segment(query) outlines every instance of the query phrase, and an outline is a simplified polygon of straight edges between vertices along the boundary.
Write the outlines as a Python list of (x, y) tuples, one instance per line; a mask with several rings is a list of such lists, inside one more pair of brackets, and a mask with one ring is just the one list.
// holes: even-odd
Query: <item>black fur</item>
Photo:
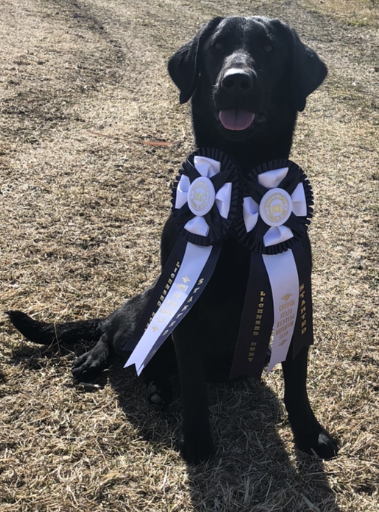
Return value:
[[(99, 319), (93, 319), (86, 321), (69, 322), (62, 324), (56, 324), (36, 321), (21, 311), (8, 311), (6, 313), (15, 327), (29, 340), (42, 345), (49, 345), (57, 341), (66, 344), (72, 344), (80, 340), (91, 341), (100, 337), (103, 331), (103, 325), (104, 321)], [(73, 337), (73, 331), (75, 334)]]
[[(180, 102), (185, 102), (192, 98), (192, 116), (196, 147), (211, 147), (220, 149), (236, 160), (244, 172), (264, 162), (289, 156), (297, 114), (304, 109), (307, 97), (323, 82), (327, 72), (326, 67), (314, 52), (300, 41), (296, 33), (282, 22), (259, 17), (215, 18), (201, 28), (197, 35), (174, 54), (168, 65), (170, 75), (180, 91)], [(150, 402), (157, 408), (162, 408), (170, 399), (169, 375), (176, 361), (179, 370), (183, 407), (183, 430), (182, 453), (187, 461), (195, 463), (209, 458), (214, 452), (209, 423), (205, 378), (224, 377), (229, 373), (241, 315), (249, 267), (249, 253), (231, 238), (225, 242), (213, 276), (197, 303), (175, 330), (171, 340), (167, 340), (143, 372), (149, 387)], [(9, 312), (10, 320), (28, 338), (39, 343), (50, 343), (54, 337), (73, 343), (81, 339), (99, 339), (94, 348), (74, 362), (73, 373), (79, 381), (93, 378), (108, 365), (112, 354), (125, 360), (127, 355), (122, 348), (131, 335), (153, 288), (153, 286), (124, 304), (106, 319), (55, 325), (35, 322), (19, 312)], [(309, 403), (306, 388), (308, 349), (303, 349), (294, 360), (290, 357), (282, 364), (285, 383), (285, 403), (297, 446), (308, 453), (314, 452), (325, 459), (337, 454), (337, 445), (316, 420)], [(223, 126), (218, 118), (219, 110), (242, 109), (255, 113), (254, 122), (246, 129), (234, 131)], [(171, 216), (163, 229), (161, 245), (161, 259), (163, 266), (178, 237)], [(304, 243), (311, 259), (308, 238)]]

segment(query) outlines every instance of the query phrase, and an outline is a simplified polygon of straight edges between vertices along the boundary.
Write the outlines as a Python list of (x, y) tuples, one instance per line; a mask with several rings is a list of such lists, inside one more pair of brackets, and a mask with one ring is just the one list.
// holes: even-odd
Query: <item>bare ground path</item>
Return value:
[(196, 469), (186, 467), (173, 446), (180, 424), (180, 404), (176, 401), (167, 417), (146, 410), (143, 390), (131, 372), (117, 370), (106, 374), (92, 387), (73, 384), (69, 370), (75, 354), (63, 348), (43, 351), (27, 343), (0, 316), (0, 511), (221, 511), (225, 512), (306, 511), (377, 512), (379, 489), (378, 305), (379, 119), (379, 6), (376, 0), (191, 1), (187, 0), (1, 0), (0, 11), (0, 310), (21, 309), (43, 320), (81, 318), (108, 314), (125, 298), (144, 288), (158, 273), (159, 232), (170, 208), (169, 186), (183, 158), (193, 149), (187, 106), (178, 106), (177, 92), (166, 74), (166, 59), (205, 21), (214, 15), (257, 14), (280, 17), (296, 28), (304, 41), (317, 50), (329, 66), (329, 78), (300, 116), (292, 158), (304, 168), (313, 183), (317, 211), (311, 229), (314, 251), (314, 288), (316, 344), (312, 351), (309, 384), (311, 398), (319, 418), (341, 441), (340, 456), (326, 464), (294, 452), (290, 430), (279, 398), (282, 394), (281, 371), (276, 370), (260, 384), (210, 387), (212, 421), (219, 450), (213, 463)]

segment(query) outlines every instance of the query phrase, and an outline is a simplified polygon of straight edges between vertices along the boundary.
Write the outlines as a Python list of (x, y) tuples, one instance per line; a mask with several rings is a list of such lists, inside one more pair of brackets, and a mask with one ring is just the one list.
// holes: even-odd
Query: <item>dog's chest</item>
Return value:
[(224, 354), (233, 352), (236, 343), (244, 301), (249, 270), (250, 254), (235, 240), (230, 237), (224, 244), (213, 275), (198, 302), (188, 316), (188, 323), (191, 327), (195, 325), (202, 325), (205, 352)]
[(207, 292), (207, 300), (212, 301), (214, 304), (227, 302), (228, 300), (237, 299), (242, 295), (242, 301), (246, 289), (246, 285), (249, 271), (250, 259), (250, 252), (240, 244), (232, 236), (223, 243), (222, 250), (213, 275), (205, 292)]

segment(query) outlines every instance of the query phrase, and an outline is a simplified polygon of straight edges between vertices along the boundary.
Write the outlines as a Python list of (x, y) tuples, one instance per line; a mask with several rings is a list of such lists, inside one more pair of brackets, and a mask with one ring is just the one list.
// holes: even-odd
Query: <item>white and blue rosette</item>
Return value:
[(313, 195), (308, 179), (300, 167), (288, 160), (276, 160), (257, 167), (244, 176), (233, 161), (226, 155), (216, 149), (200, 149), (190, 155), (182, 165), (172, 191), (172, 217), (179, 234), (178, 239), (165, 265), (134, 333), (123, 349), (132, 352), (125, 366), (134, 365), (139, 375), (165, 340), (197, 301), (212, 275), (222, 249), (222, 242), (231, 235), (237, 238), (251, 253), (250, 268), (240, 326), (230, 377), (234, 378), (244, 375), (260, 378), (272, 334), (273, 340), (268, 371), (286, 359), (292, 342), (294, 357), (303, 346), (313, 344), (311, 281), (311, 256), (307, 231), (313, 211)]
[(125, 345), (124, 350), (133, 351), (125, 366), (135, 365), (138, 376), (165, 340), (197, 301), (212, 275), (222, 248), (222, 243), (229, 235), (237, 218), (241, 211), (242, 199), (241, 175), (234, 162), (220, 151), (213, 149), (200, 149), (190, 155), (182, 165), (172, 191), (172, 214), (179, 236), (156, 284), (150, 299), (131, 339)]
[(250, 272), (237, 342), (230, 377), (234, 378), (244, 374), (259, 378), (264, 365), (271, 335), (273, 336), (270, 362), (268, 368), (268, 372), (278, 363), (286, 360), (292, 340), (294, 357), (302, 347), (313, 343), (311, 283), (311, 255), (307, 231), (313, 211), (313, 195), (309, 181), (300, 167), (288, 160), (276, 160), (255, 168), (247, 176), (244, 191), (242, 215), (236, 226), (236, 236), (251, 251)]

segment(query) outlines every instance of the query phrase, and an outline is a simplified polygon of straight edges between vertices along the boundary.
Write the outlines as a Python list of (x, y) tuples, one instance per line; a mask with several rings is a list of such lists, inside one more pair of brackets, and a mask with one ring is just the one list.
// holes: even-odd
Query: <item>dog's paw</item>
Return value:
[(335, 457), (338, 453), (338, 442), (330, 436), (328, 432), (319, 425), (316, 433), (314, 430), (311, 435), (304, 433), (295, 435), (295, 445), (302, 451), (309, 454), (316, 455), (325, 460)]
[(107, 366), (107, 359), (97, 357), (97, 354), (93, 354), (92, 350), (78, 357), (74, 362), (72, 368), (72, 374), (75, 379), (82, 382), (89, 382), (95, 379)]
[(319, 433), (317, 443), (317, 447), (313, 449), (317, 455), (321, 458), (325, 460), (330, 459), (334, 457), (338, 454), (338, 445), (337, 441), (332, 438), (326, 431)]
[(184, 435), (180, 442), (180, 451), (183, 458), (188, 464), (192, 464), (196, 465), (202, 462), (204, 462), (210, 459), (214, 456), (215, 452), (214, 444), (210, 435)]
[(162, 411), (166, 409), (172, 399), (172, 390), (170, 382), (168, 380), (163, 382), (152, 381), (148, 384), (147, 393), (147, 400), (150, 407), (157, 411)]

